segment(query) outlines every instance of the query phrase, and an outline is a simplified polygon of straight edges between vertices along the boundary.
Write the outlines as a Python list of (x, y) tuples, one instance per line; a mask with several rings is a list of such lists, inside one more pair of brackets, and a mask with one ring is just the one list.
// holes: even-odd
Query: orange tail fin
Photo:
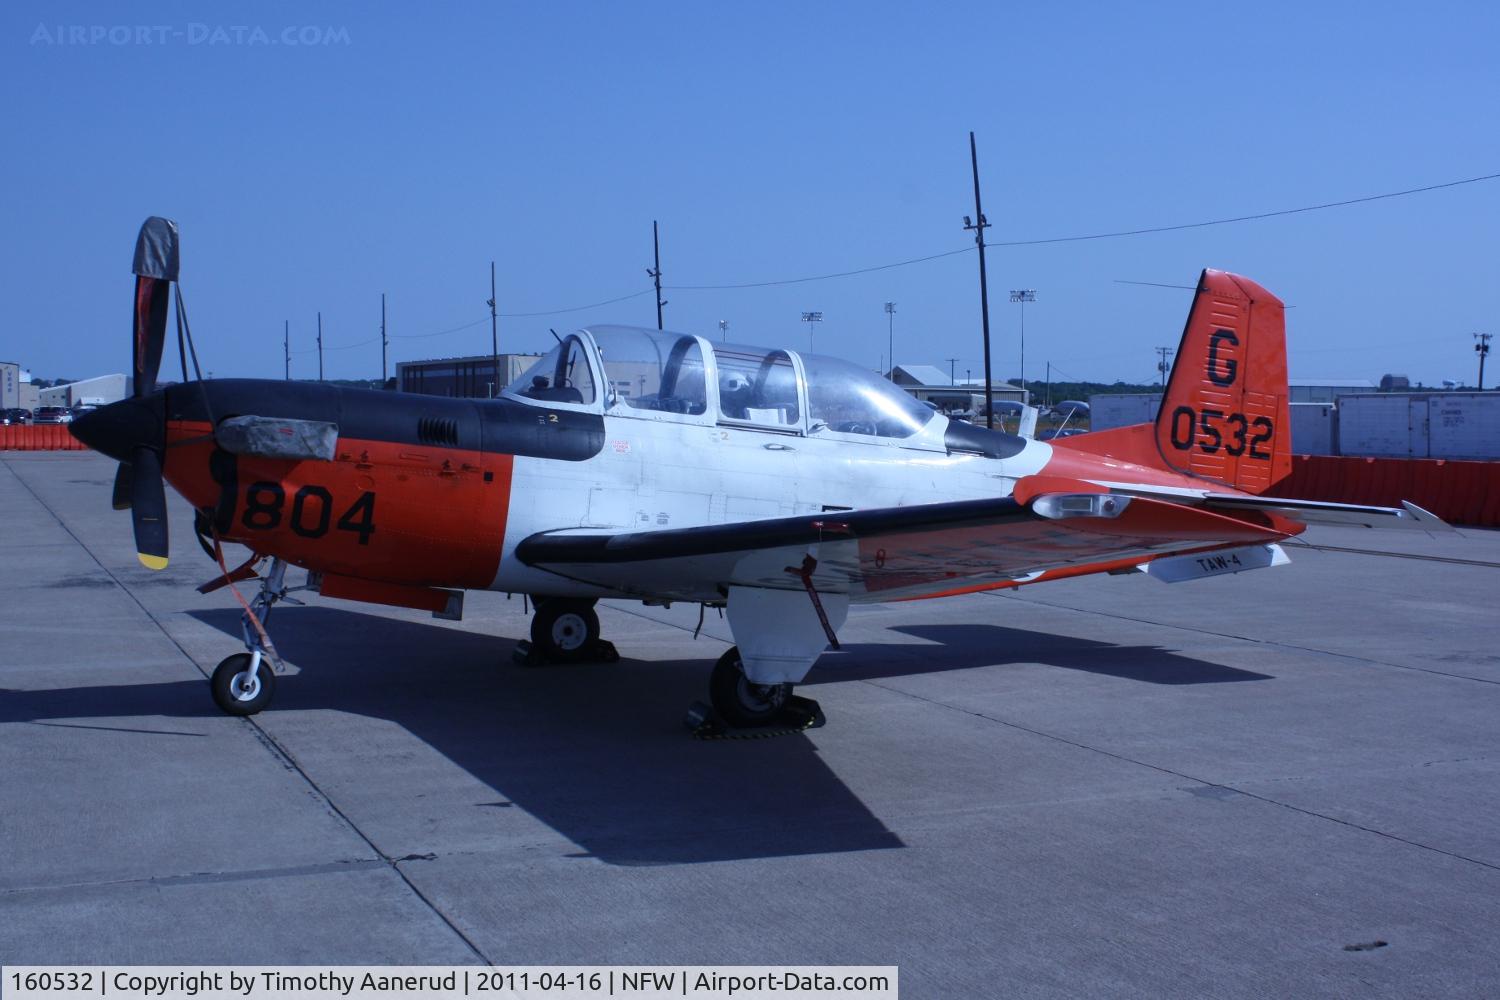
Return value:
[(1250, 493), (1261, 493), (1291, 472), (1289, 403), (1283, 302), (1253, 281), (1221, 271), (1204, 270), (1200, 279), (1154, 429), (1158, 450), (1168, 466), (1176, 471), (1218, 481)]

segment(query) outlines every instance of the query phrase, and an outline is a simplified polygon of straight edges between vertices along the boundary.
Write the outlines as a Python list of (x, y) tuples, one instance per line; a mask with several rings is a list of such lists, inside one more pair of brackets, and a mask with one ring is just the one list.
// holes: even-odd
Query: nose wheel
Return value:
[(778, 719), (792, 695), (793, 685), (789, 683), (759, 684), (753, 682), (746, 676), (738, 647), (732, 647), (717, 660), (710, 677), (710, 698), (714, 708), (727, 724), (737, 727), (748, 728), (767, 726)]
[(264, 659), (259, 651), (233, 654), (219, 663), (211, 678), (212, 697), (220, 709), (229, 715), (244, 716), (256, 714), (269, 704), (274, 694), (275, 678), (268, 661)]

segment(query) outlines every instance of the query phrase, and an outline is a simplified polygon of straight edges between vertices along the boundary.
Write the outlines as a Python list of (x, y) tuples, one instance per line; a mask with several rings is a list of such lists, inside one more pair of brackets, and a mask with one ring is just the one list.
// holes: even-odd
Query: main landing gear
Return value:
[(710, 677), (710, 696), (712, 708), (700, 702), (691, 706), (684, 721), (694, 738), (702, 740), (756, 739), (792, 734), (826, 725), (826, 719), (817, 701), (793, 695), (794, 685), (790, 682), (757, 684), (747, 677), (738, 647), (731, 647), (717, 660)]
[(533, 596), (532, 600), (536, 607), (530, 630), (531, 640), (517, 649), (518, 657), (528, 664), (551, 663), (573, 663), (589, 661), (617, 662), (619, 657), (614, 645), (600, 638), (600, 623), (595, 609), (596, 599)]
[(793, 687), (792, 683), (762, 684), (752, 683), (746, 676), (738, 647), (731, 647), (716, 662), (710, 677), (710, 698), (714, 708), (727, 724), (735, 727), (750, 728), (769, 725), (781, 712), (791, 696)]
[(275, 690), (275, 652), (265, 626), (274, 605), (296, 591), (311, 589), (309, 585), (288, 588), (285, 581), (287, 564), (277, 557), (272, 563), (248, 609), (241, 617), (241, 625), (246, 651), (229, 656), (219, 663), (211, 676), (211, 690), (214, 701), (223, 712), (237, 717), (257, 714), (269, 705)]

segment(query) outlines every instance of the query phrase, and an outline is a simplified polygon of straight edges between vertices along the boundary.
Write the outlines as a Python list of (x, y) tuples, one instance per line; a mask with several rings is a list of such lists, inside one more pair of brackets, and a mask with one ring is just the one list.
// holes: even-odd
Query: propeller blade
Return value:
[(138, 446), (133, 453), (130, 495), (133, 527), (139, 561), (150, 570), (164, 569), (168, 563), (168, 528), (165, 493), (160, 458), (155, 450), (146, 446)]
[(112, 492), (112, 506), (115, 511), (131, 509), (131, 499), (133, 474), (131, 465), (124, 462), (118, 464)]
[(163, 350), (170, 297), (170, 283), (178, 278), (179, 267), (178, 234), (175, 222), (159, 217), (151, 217), (142, 225), (136, 245), (133, 271), (137, 275), (133, 314), (133, 363), (134, 395), (142, 398), (154, 390)]

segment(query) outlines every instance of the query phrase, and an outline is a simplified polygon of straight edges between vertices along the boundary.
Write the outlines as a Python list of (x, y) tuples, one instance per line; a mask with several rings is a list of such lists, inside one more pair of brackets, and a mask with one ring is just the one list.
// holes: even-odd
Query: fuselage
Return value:
[[(709, 344), (704, 338), (621, 328), (571, 334), (498, 399), (474, 400), (265, 380), (213, 380), (172, 386), (121, 408), (122, 437), (136, 442), (157, 413), (165, 428), (165, 476), (221, 538), (320, 573), (421, 587), (484, 589), (548, 595), (653, 597), (649, 592), (608, 590), (527, 565), (516, 554), (519, 543), (537, 533), (654, 531), (800, 515), (1012, 496), (1018, 480), (1043, 474), (1149, 483), (1180, 476), (953, 421), (927, 409), (884, 380), (846, 363), (792, 352)], [(295, 460), (224, 446), (214, 433), (224, 419), (246, 415), (335, 425), (338, 439), (331, 460)], [(673, 597), (715, 600), (714, 581), (703, 580), (701, 593), (679, 587)]]

